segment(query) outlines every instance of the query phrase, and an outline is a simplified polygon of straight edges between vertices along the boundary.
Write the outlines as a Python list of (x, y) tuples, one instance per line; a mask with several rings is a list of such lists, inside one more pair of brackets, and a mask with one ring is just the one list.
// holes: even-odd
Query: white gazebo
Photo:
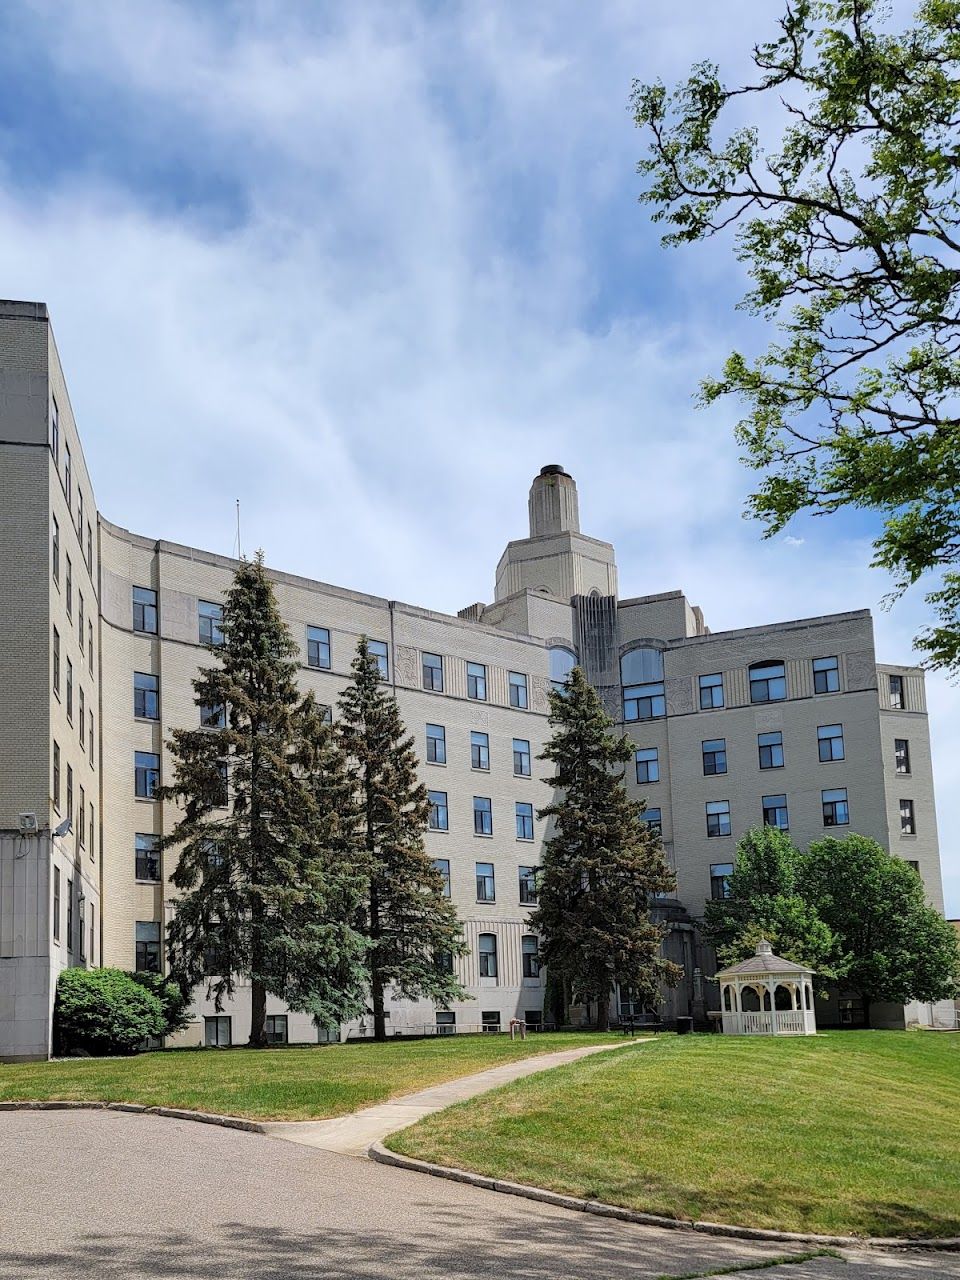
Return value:
[(722, 1025), (724, 1033), (736, 1035), (815, 1035), (816, 1031), (812, 984), (813, 970), (775, 955), (769, 942), (761, 939), (753, 957), (722, 970), (715, 975), (721, 989)]

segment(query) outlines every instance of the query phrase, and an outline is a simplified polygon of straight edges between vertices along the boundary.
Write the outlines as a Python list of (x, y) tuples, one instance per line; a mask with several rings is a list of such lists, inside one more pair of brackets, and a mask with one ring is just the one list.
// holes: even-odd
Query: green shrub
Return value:
[(163, 1001), (153, 992), (121, 970), (69, 968), (61, 972), (58, 983), (54, 1020), (56, 1041), (61, 1053), (83, 1051), (93, 1055), (134, 1053), (146, 1037), (165, 1035), (166, 1017)]
[(184, 1030), (189, 1021), (188, 1014), (190, 999), (184, 996), (178, 984), (171, 979), (160, 974), (144, 972), (130, 972), (126, 975), (158, 998), (164, 1010), (164, 1029), (162, 1035), (169, 1036)]

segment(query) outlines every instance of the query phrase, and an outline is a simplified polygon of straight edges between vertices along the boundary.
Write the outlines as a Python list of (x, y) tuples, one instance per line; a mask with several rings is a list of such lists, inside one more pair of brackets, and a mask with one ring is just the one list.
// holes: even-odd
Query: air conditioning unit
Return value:
[(37, 814), (33, 812), (25, 812), (19, 814), (18, 818), (19, 824), (19, 830), (22, 835), (37, 835), (39, 828)]

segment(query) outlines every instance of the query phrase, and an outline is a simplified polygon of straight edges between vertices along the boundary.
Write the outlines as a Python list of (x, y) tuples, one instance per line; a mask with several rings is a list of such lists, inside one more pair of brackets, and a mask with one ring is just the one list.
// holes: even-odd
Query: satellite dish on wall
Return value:
[(72, 829), (72, 818), (68, 817), (58, 825), (58, 827), (54, 829), (53, 834), (56, 837), (62, 837), (70, 833)]

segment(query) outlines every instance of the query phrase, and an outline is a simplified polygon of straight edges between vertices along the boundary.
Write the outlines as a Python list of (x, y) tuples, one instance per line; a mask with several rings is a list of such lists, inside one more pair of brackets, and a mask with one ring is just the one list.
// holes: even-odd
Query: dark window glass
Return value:
[(424, 690), (442, 692), (444, 687), (443, 674), (443, 660), (441, 655), (426, 653), (422, 653), (422, 683)]
[(307, 626), (307, 647), (308, 665), (313, 668), (327, 669), (331, 667), (330, 631), (326, 628), (313, 626)]
[(839, 691), (840, 685), (838, 661), (837, 656), (813, 659), (813, 667), (814, 689), (815, 694), (833, 693)]
[(784, 767), (784, 757), (782, 737), (782, 733), (778, 731), (758, 734), (759, 769), (769, 769)]
[(707, 836), (712, 837), (729, 836), (731, 832), (730, 806), (728, 801), (715, 801), (706, 803), (706, 816)]
[(226, 709), (223, 703), (217, 704), (201, 704), (200, 709), (200, 723), (201, 727), (212, 729), (221, 729), (226, 727)]
[(448, 816), (447, 793), (440, 791), (429, 791), (428, 796), (430, 807), (428, 822), (430, 829), (447, 831), (448, 827)]
[(905, 709), (904, 681), (902, 676), (890, 674), (889, 679), (889, 703), (891, 708), (896, 709)]
[(724, 707), (724, 698), (723, 679), (720, 673), (699, 676), (700, 709), (718, 709)]
[(159, 836), (146, 833), (136, 833), (135, 838), (135, 875), (137, 880), (151, 881), (158, 882), (161, 877), (161, 870), (159, 842)]
[(474, 797), (473, 803), (474, 817), (474, 826), (475, 834), (487, 836), (492, 835), (492, 803), (490, 798), (484, 797)]
[(478, 949), (479, 971), (479, 977), (496, 978), (498, 973), (497, 958), (497, 940), (494, 934), (479, 934), (478, 939)]
[(475, 866), (476, 878), (477, 900), (481, 902), (495, 902), (495, 887), (494, 864), (487, 862), (477, 862)]
[(134, 585), (132, 593), (133, 601), (133, 631), (151, 634), (158, 634), (158, 624), (157, 594), (154, 590)]
[(513, 767), (515, 776), (531, 776), (531, 754), (529, 741), (513, 738)]
[(268, 1044), (288, 1044), (288, 1016), (275, 1014), (265, 1016), (265, 1036)]
[(529, 905), (536, 904), (538, 900), (537, 875), (537, 868), (528, 866), (519, 866), (519, 903)]
[(705, 776), (727, 774), (727, 765), (725, 739), (702, 741), (702, 752), (703, 772)]
[(499, 1033), (500, 1029), (500, 1014), (497, 1010), (481, 1012), (481, 1027), (483, 1032), (491, 1034)]
[(134, 714), (136, 718), (155, 720), (159, 719), (159, 681), (156, 675), (139, 672), (134, 672)]
[(62, 910), (61, 897), (61, 872), (59, 867), (54, 867), (53, 874), (52, 932), (54, 941), (59, 941), (61, 929), (61, 914)]
[(137, 921), (135, 927), (135, 938), (136, 956), (135, 967), (138, 972), (148, 972), (157, 973), (161, 971), (160, 931), (161, 927), (159, 921)]
[(386, 642), (373, 640), (375, 641), (368, 641), (368, 652), (370, 656), (376, 663), (382, 679), (389, 680), (389, 664), (388, 647)]
[(722, 864), (711, 864), (710, 870), (711, 884), (711, 898), (716, 899), (724, 899), (729, 898), (730, 894), (729, 880), (733, 873), (733, 864), (726, 863)]
[(509, 700), (512, 707), (526, 710), (528, 706), (528, 697), (527, 678), (525, 674), (509, 672)]
[(824, 826), (836, 826), (849, 824), (849, 813), (846, 788), (822, 790), (822, 809)]
[(916, 827), (914, 803), (912, 799), (901, 799), (899, 804), (901, 827), (901, 833), (908, 835), (916, 835)]
[(909, 748), (909, 741), (904, 739), (895, 739), (895, 769), (898, 774), (908, 774), (911, 772)]
[(538, 938), (534, 935), (524, 935), (521, 940), (522, 950), (522, 967), (523, 977), (532, 979), (540, 976), (540, 966), (538, 950)]
[(819, 761), (828, 762), (835, 760), (843, 760), (845, 757), (843, 731), (842, 725), (835, 725), (819, 726), (817, 730)]
[(534, 820), (532, 803), (522, 802), (516, 802), (516, 827), (518, 840), (534, 840)]
[(487, 670), (485, 665), (473, 662), (467, 662), (467, 696), (472, 699), (481, 700), (486, 700), (486, 678)]
[(198, 604), (198, 628), (199, 640), (201, 644), (218, 647), (224, 644), (224, 635), (222, 630), (223, 612), (223, 606), (217, 603), (200, 600)]
[(635, 756), (636, 779), (639, 784), (653, 783), (659, 781), (659, 767), (658, 750), (654, 748), (637, 749)]
[(765, 826), (771, 826), (783, 830), (789, 830), (787, 802), (785, 795), (771, 795), (763, 797), (762, 802), (763, 821)]
[(143, 798), (152, 798), (159, 785), (159, 773), (160, 759), (158, 754), (143, 752), (135, 752), (135, 796)]
[(643, 819), (652, 830), (658, 835), (662, 835), (662, 816), (660, 807), (649, 807), (644, 810)]
[(446, 764), (446, 758), (445, 727), (440, 725), (426, 724), (426, 739), (427, 761), (436, 764)]
[(434, 859), (433, 864), (434, 868), (441, 876), (443, 880), (443, 896), (449, 898), (451, 894), (450, 861), (447, 859)]
[(488, 771), (490, 767), (489, 748), (489, 736), (486, 732), (473, 731), (470, 736), (471, 746), (471, 767), (475, 770)]
[(786, 689), (785, 668), (783, 662), (766, 662), (752, 665), (749, 670), (751, 703), (764, 703), (786, 699)]
[(549, 650), (549, 670), (552, 687), (556, 692), (563, 692), (566, 688), (571, 672), (577, 664), (577, 657), (573, 651), (563, 647), (554, 647)]

